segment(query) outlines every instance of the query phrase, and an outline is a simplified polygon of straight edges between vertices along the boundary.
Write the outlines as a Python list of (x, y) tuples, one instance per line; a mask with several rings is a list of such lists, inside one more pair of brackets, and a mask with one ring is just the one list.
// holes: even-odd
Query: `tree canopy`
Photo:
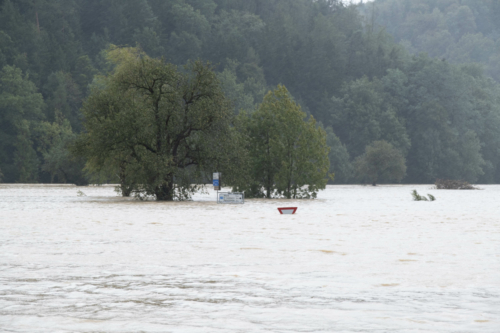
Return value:
[(197, 189), (195, 184), (199, 184), (203, 178), (203, 172), (216, 167), (230, 155), (237, 156), (230, 124), (233, 113), (221, 89), (220, 84), (210, 66), (199, 62), (194, 62), (187, 64), (184, 71), (180, 71), (173, 65), (158, 59), (153, 59), (136, 49), (114, 49), (109, 52), (108, 58), (117, 65), (113, 72), (100, 80), (92, 90), (82, 109), (85, 118), (84, 127), (87, 131), (82, 135), (76, 150), (87, 157), (89, 169), (97, 171), (110, 165), (116, 169), (122, 169), (123, 174), (122, 185), (136, 184), (136, 192), (155, 196), (157, 200), (172, 200), (176, 197), (185, 197)]
[(328, 179), (327, 174), (329, 167), (328, 153), (329, 149), (326, 143), (326, 133), (318, 127), (314, 118), (310, 116), (309, 121), (305, 121), (306, 115), (301, 109), (284, 86), (279, 85), (276, 89), (267, 93), (257, 110), (251, 114), (241, 113), (239, 121), (242, 132), (246, 134), (247, 149), (250, 161), (250, 175), (246, 184), (241, 184), (240, 189), (247, 190), (249, 195), (254, 196), (297, 198), (302, 197), (316, 197), (318, 190), (324, 189)]
[(466, 1), (456, 0), (375, 0), (362, 6), (361, 11), (365, 16), (384, 28), (400, 43), (412, 53), (426, 52), (429, 56), (440, 58), (455, 63), (480, 63), (495, 80), (500, 81), (500, 55), (499, 50), (500, 44), (500, 3), (496, 0), (470, 0)]

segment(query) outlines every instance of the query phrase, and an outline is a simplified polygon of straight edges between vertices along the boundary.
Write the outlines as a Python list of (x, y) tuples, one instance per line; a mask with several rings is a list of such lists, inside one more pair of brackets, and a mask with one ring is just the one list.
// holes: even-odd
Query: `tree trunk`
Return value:
[(156, 197), (157, 202), (158, 201), (173, 201), (174, 199), (174, 188), (173, 175), (171, 175), (166, 177), (164, 183), (156, 187), (154, 192)]
[(131, 193), (132, 193), (133, 187), (131, 186), (127, 186), (127, 184), (123, 183), (121, 183), (120, 186), (120, 190), (123, 197), (130, 197)]
[(125, 184), (121, 184), (120, 186), (120, 190), (122, 195), (122, 197), (130, 197), (130, 196), (132, 192), (132, 187)]
[(123, 161), (120, 165), (120, 170), (119, 174), (120, 182), (120, 187), (121, 193), (123, 197), (128, 197), (130, 196), (132, 192), (133, 186), (127, 184), (125, 171), (126, 165)]

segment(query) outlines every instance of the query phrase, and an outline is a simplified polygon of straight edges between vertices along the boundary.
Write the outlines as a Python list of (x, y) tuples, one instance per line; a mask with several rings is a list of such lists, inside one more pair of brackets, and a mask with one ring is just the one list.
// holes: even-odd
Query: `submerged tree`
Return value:
[(246, 184), (247, 190), (250, 190), (250, 195), (267, 197), (278, 196), (283, 196), (287, 198), (310, 197), (315, 197), (318, 190), (324, 189), (327, 181), (329, 164), (328, 155), (329, 149), (326, 143), (326, 134), (324, 130), (318, 127), (313, 117), (305, 121), (306, 115), (298, 104), (294, 102), (286, 88), (280, 84), (276, 90), (270, 92), (264, 97), (264, 101), (254, 113), (249, 116), (243, 112), (239, 118), (245, 118), (246, 130), (248, 137), (248, 145), (250, 164), (251, 180), (250, 185)]
[[(100, 81), (93, 89), (83, 108), (85, 119), (84, 125), (87, 132), (81, 136), (76, 151), (88, 158), (87, 166), (92, 172), (112, 168), (127, 178), (123, 185), (135, 184), (137, 191), (147, 195), (152, 195), (158, 200), (173, 200), (177, 198), (186, 198), (197, 189), (196, 183), (201, 183), (203, 179), (203, 172), (217, 167), (230, 156), (238, 156), (234, 132), (230, 127), (232, 112), (230, 104), (224, 95), (215, 74), (209, 65), (198, 62), (190, 62), (181, 72), (177, 67), (162, 60), (150, 58), (138, 50), (133, 48), (121, 49), (115, 48), (108, 52), (109, 59), (117, 65), (114, 72)], [(231, 177), (231, 169), (226, 168), (225, 175)]]
[(357, 158), (354, 163), (358, 178), (363, 181), (366, 180), (370, 181), (374, 187), (379, 181), (399, 181), (404, 177), (406, 170), (405, 160), (400, 151), (395, 148), (389, 143), (383, 140), (379, 141), (376, 141), (366, 147), (365, 153)]

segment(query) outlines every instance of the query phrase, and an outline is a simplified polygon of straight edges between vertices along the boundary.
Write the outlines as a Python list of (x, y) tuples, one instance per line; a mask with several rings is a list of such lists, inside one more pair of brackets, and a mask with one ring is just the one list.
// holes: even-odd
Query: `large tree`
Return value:
[(191, 62), (182, 70), (160, 59), (153, 59), (136, 49), (131, 48), (121, 49), (116, 48), (108, 51), (108, 58), (117, 65), (115, 70), (96, 84), (82, 109), (85, 117), (84, 125), (87, 132), (80, 139), (76, 150), (88, 158), (88, 169), (97, 171), (111, 168), (123, 174), (127, 185), (134, 183), (138, 191), (153, 196), (158, 200), (172, 200), (189, 196), (197, 187), (191, 184), (201, 183), (204, 171), (216, 168), (230, 178), (232, 169), (226, 166), (229, 158), (237, 156), (237, 138), (230, 126), (233, 112), (230, 104), (224, 95), (215, 74), (209, 65), (198, 62)]
[(249, 116), (243, 112), (239, 119), (245, 119), (246, 131), (248, 138), (247, 146), (250, 158), (251, 182), (246, 184), (252, 195), (270, 198), (274, 196), (290, 198), (307, 197), (315, 197), (318, 190), (324, 189), (328, 179), (328, 169), (330, 164), (328, 158), (329, 149), (326, 143), (326, 133), (322, 128), (318, 127), (314, 118), (310, 116), (309, 121), (305, 121), (306, 115), (283, 85), (278, 85), (276, 90), (268, 92), (259, 108)]

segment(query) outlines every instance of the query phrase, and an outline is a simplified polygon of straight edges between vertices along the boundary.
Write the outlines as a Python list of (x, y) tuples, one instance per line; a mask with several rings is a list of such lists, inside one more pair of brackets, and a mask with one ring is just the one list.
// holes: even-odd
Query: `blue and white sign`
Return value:
[(213, 182), (214, 190), (215, 190), (219, 191), (221, 188), (221, 182), (220, 177), (221, 179), (221, 173), (219, 172), (215, 172), (217, 173), (213, 173)]
[(230, 192), (226, 193), (219, 193), (217, 202), (220, 204), (244, 204), (244, 193), (239, 193), (235, 192), (229, 193)]

